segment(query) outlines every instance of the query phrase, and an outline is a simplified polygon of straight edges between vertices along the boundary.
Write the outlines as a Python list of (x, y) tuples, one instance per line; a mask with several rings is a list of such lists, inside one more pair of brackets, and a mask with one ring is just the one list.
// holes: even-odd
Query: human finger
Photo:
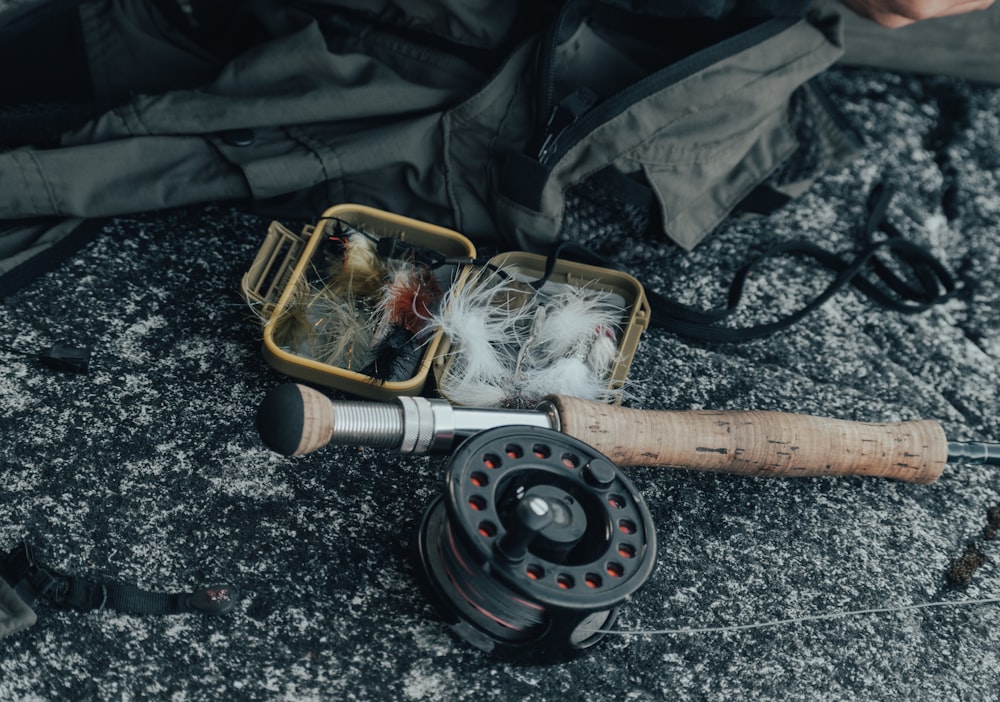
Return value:
[(920, 21), (986, 9), (993, 4), (995, 0), (843, 0), (844, 4), (859, 14), (889, 28), (898, 28)]

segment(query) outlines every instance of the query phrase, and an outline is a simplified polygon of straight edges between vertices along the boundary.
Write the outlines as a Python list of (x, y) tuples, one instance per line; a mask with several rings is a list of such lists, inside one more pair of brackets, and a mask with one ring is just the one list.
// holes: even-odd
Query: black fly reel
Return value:
[(526, 426), (508, 426), (484, 431), (467, 439), (453, 455), (447, 472), (447, 490), (428, 507), (420, 526), (418, 544), (421, 569), (429, 593), (444, 619), (460, 638), (482, 650), (510, 659), (557, 661), (570, 658), (599, 641), (616, 620), (619, 605), (645, 583), (655, 566), (655, 533), (649, 509), (629, 479), (610, 460), (585, 443), (553, 430)]

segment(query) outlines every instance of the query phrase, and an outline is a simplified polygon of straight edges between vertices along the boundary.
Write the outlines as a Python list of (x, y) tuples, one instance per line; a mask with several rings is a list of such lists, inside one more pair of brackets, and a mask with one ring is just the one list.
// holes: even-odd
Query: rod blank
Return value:
[(1000, 444), (987, 442), (948, 442), (948, 463), (954, 463), (1000, 465)]

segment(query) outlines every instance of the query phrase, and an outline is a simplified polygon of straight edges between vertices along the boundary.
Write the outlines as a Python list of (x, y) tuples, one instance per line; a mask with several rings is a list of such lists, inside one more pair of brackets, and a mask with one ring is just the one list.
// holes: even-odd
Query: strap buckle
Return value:
[(234, 608), (238, 599), (236, 589), (229, 585), (224, 584), (210, 586), (194, 591), (187, 600), (188, 607), (213, 616), (227, 614)]
[(37, 621), (37, 616), (31, 608), (7, 582), (4, 578), (0, 577), (0, 639), (34, 625)]
[(7, 553), (5, 558), (0, 561), (0, 574), (9, 584), (14, 591), (24, 602), (32, 604), (53, 590), (59, 591), (66, 583), (45, 569), (36, 561), (31, 547), (26, 541), (22, 541), (19, 546)]

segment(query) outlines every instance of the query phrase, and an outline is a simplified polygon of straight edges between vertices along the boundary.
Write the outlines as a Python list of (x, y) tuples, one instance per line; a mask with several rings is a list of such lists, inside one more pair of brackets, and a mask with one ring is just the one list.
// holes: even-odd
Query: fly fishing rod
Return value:
[(1000, 444), (948, 442), (939, 423), (925, 420), (878, 424), (829, 419), (776, 412), (650, 411), (628, 409), (562, 396), (550, 396), (535, 411), (455, 407), (443, 400), (403, 396), (393, 403), (334, 401), (308, 386), (287, 383), (270, 390), (257, 411), (257, 428), (265, 444), (282, 455), (304, 455), (329, 444), (369, 446), (416, 454), (450, 452), (445, 491), (427, 506), (413, 545), (419, 579), (446, 624), (458, 638), (482, 650), (509, 659), (550, 662), (571, 659), (613, 632), (619, 607), (650, 578), (656, 559), (656, 535), (649, 508), (621, 467), (629, 465), (663, 465), (759, 476), (868, 475), (925, 483), (936, 481), (948, 462), (961, 461), (1000, 464)]
[(948, 441), (940, 424), (932, 419), (887, 423), (869, 423), (770, 411), (683, 411), (630, 409), (558, 395), (549, 397), (533, 410), (480, 409), (453, 406), (443, 400), (419, 397), (399, 397), (395, 403), (334, 401), (317, 390), (298, 384), (283, 384), (271, 389), (259, 407), (256, 420), (261, 440), (271, 449), (288, 457), (311, 453), (329, 444), (367, 446), (418, 454), (452, 451), (462, 440), (488, 429), (505, 426), (533, 426), (555, 430), (585, 442), (619, 466), (667, 466), (761, 477), (872, 476), (926, 484), (938, 480), (948, 463), (980, 463), (1000, 465), (1000, 443)]

